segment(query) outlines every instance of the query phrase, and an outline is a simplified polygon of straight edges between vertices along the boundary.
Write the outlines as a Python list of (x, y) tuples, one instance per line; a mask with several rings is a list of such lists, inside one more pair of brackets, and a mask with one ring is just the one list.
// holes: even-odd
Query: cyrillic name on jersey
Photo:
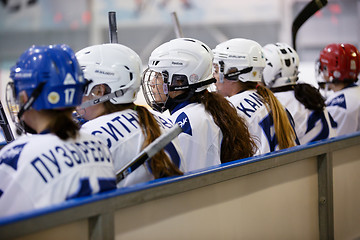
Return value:
[[(119, 116), (117, 116), (100, 127), (101, 130), (96, 130), (92, 132), (93, 135), (104, 134), (110, 136), (106, 139), (108, 148), (111, 148), (112, 144), (112, 141), (119, 141), (119, 138), (124, 138), (124, 135), (127, 131), (127, 133), (131, 133), (131, 129), (138, 129), (139, 123), (136, 115), (131, 113), (125, 113), (127, 114), (122, 114)], [(133, 123), (136, 122), (136, 124)]]
[[(36, 170), (45, 183), (48, 183), (52, 179), (61, 174), (64, 167), (72, 168), (77, 165), (98, 162), (105, 162), (103, 161), (111, 162), (111, 158), (110, 153), (101, 142), (95, 141), (84, 141), (82, 142), (72, 143), (65, 145), (58, 145), (53, 148), (47, 152), (43, 153), (32, 160), (31, 163), (32, 167)], [(62, 163), (58, 161), (64, 161), (65, 164), (60, 164)]]
[(164, 119), (163, 117), (155, 115), (153, 115), (158, 124), (161, 128), (166, 129), (166, 128), (169, 129), (173, 126), (172, 121), (171, 123), (170, 119)]
[(256, 92), (249, 94), (249, 97), (251, 98), (244, 98), (242, 103), (241, 101), (238, 106), (235, 107), (240, 111), (243, 112), (247, 117), (251, 118), (251, 114), (253, 113), (263, 105), (263, 102), (261, 98)]

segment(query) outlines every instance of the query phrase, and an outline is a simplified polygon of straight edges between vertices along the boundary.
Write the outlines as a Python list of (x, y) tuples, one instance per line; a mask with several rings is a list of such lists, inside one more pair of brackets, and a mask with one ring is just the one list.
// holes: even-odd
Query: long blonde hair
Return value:
[(291, 124), (287, 113), (283, 106), (275, 96), (272, 91), (265, 87), (254, 82), (244, 82), (238, 81), (242, 86), (242, 90), (247, 90), (256, 89), (257, 92), (262, 98), (268, 111), (271, 115), (273, 119), (275, 131), (275, 135), (280, 149), (285, 149), (296, 145), (296, 134), (292, 125)]

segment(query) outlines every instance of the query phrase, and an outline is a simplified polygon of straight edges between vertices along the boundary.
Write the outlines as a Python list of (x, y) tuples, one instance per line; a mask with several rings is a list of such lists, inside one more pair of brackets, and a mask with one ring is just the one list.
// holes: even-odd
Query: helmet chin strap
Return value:
[(238, 80), (238, 76), (244, 74), (251, 72), (253, 69), (253, 67), (247, 67), (241, 70), (236, 71), (231, 73), (225, 74), (224, 73), (225, 69), (225, 65), (224, 61), (220, 60), (219, 63), (220, 66), (219, 71), (219, 82), (222, 83), (224, 82), (224, 78), (228, 79), (229, 80)]
[(17, 115), (18, 117), (19, 123), (15, 123), (17, 133), (20, 135), (24, 132), (34, 134), (36, 134), (36, 131), (29, 126), (23, 121), (22, 122), (21, 118), (25, 111), (29, 110), (30, 109), (32, 105), (39, 96), (41, 93), (46, 82), (40, 82), (36, 88), (35, 88), (30, 97), (24, 104), (19, 111)]
[(87, 101), (81, 104), (79, 107), (80, 108), (84, 109), (91, 106), (101, 103), (105, 102), (112, 99), (113, 98), (122, 96), (126, 93), (127, 89), (126, 90), (120, 89), (116, 91), (108, 94), (106, 94), (98, 98)]
[(21, 108), (18, 114), (18, 115), (19, 120), (24, 113), (24, 112), (28, 110), (39, 96), (41, 93), (46, 82), (41, 82), (35, 89), (32, 93), (29, 99), (24, 104)]

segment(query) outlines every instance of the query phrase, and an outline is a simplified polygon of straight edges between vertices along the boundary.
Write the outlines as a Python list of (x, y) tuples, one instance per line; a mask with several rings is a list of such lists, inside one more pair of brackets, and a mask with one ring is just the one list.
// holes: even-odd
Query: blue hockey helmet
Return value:
[(86, 82), (83, 77), (80, 67), (73, 51), (69, 46), (63, 44), (61, 45), (37, 46), (31, 47), (21, 55), (16, 64), (11, 68), (10, 77), (14, 82), (10, 82), (13, 89), (14, 98), (18, 100), (20, 92), (25, 91), (29, 99), (24, 105), (23, 110), (25, 111), (31, 107), (36, 110), (49, 109), (59, 109), (78, 106), (81, 102)]

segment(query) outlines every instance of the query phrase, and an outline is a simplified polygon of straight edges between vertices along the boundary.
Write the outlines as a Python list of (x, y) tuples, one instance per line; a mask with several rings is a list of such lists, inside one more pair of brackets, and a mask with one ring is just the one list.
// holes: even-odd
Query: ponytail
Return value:
[(221, 163), (229, 162), (235, 160), (249, 157), (253, 156), (256, 151), (257, 147), (248, 130), (248, 128), (245, 122), (237, 113), (236, 109), (223, 97), (219, 94), (215, 93), (211, 93), (206, 90), (198, 93), (195, 93), (191, 100), (203, 104), (207, 112), (209, 112), (212, 116), (216, 125), (220, 128), (223, 135), (221, 146), (221, 156), (220, 154)]
[(324, 109), (325, 105), (325, 101), (319, 91), (319, 90), (312, 86), (304, 83), (305, 84), (296, 84), (294, 87), (295, 98), (307, 108), (307, 109), (315, 111), (321, 111)]
[[(269, 89), (265, 87), (260, 85), (256, 85), (257, 92), (263, 99), (268, 110), (272, 115), (274, 123), (275, 131), (276, 136), (278, 143), (280, 149), (284, 149), (295, 146), (296, 135), (294, 130), (290, 122), (286, 111), (282, 105), (274, 95)], [(245, 83), (248, 84), (257, 84), (252, 82), (253, 83)]]
[(65, 140), (76, 137), (80, 127), (79, 126), (72, 118), (72, 114), (75, 109), (76, 108), (68, 108), (64, 110), (56, 110), (52, 109), (48, 110), (43, 110), (44, 113), (52, 118), (52, 120), (47, 127), (48, 130), (58, 136), (60, 139)]
[[(127, 109), (133, 109), (137, 112), (139, 119), (139, 123), (141, 127), (141, 130), (145, 138), (143, 143), (142, 148), (143, 149), (161, 135), (160, 127), (153, 116), (145, 107), (137, 105), (133, 103), (125, 104), (112, 104), (109, 100), (103, 104), (108, 113), (120, 111)], [(163, 149), (153, 156), (150, 161), (150, 168), (153, 175), (155, 179), (171, 176), (183, 174), (175, 165), (170, 159)]]

